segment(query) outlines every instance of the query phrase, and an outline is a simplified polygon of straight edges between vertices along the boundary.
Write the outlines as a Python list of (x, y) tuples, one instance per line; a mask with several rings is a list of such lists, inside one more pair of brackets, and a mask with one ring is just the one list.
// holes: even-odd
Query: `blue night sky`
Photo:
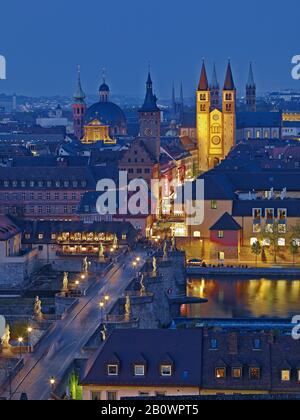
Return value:
[(216, 61), (219, 79), (223, 82), (227, 57), (231, 58), (236, 83), (240, 94), (247, 78), (249, 61), (253, 61), (258, 90), (263, 91), (281, 88), (300, 88), (300, 81), (293, 81), (291, 77), (291, 57), (300, 53), (299, 34), (300, 0), (244, 0), (216, 0), (212, 1), (194, 0), (87, 0), (83, 1), (45, 0), (1, 0), (0, 13), (0, 52), (7, 60), (7, 81), (0, 81), (0, 92), (33, 95), (72, 95), (76, 78), (76, 64), (81, 63), (83, 87), (87, 93), (97, 92), (103, 65), (107, 70), (109, 83), (114, 94), (143, 95), (149, 60), (151, 64), (156, 93), (161, 97), (169, 97), (173, 80), (178, 84), (183, 80), (186, 96), (191, 96), (198, 81), (202, 57), (206, 57), (209, 73), (213, 61)]

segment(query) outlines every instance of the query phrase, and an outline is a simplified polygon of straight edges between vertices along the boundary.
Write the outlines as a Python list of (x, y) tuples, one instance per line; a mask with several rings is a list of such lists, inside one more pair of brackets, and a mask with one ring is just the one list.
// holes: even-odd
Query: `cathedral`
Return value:
[(236, 89), (233, 79), (231, 65), (229, 61), (228, 65), (221, 99), (219, 84), (217, 80), (216, 70), (214, 65), (213, 75), (211, 85), (208, 81), (205, 63), (203, 62), (197, 93), (197, 108), (196, 112), (197, 124), (197, 134), (199, 158), (199, 171), (206, 171), (215, 167), (226, 157), (235, 143), (236, 127)]

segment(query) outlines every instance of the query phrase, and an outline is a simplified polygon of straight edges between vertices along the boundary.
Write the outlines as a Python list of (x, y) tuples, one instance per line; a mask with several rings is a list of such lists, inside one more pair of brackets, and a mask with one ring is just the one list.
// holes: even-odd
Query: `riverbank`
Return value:
[(281, 277), (300, 278), (300, 268), (290, 267), (250, 267), (245, 268), (239, 267), (219, 267), (186, 267), (186, 274), (189, 276), (238, 276), (251, 277), (255, 278), (260, 277)]

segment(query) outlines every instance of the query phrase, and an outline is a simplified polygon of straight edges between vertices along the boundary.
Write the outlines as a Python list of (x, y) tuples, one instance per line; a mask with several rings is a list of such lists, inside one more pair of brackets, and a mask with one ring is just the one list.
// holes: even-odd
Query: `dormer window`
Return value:
[(161, 376), (172, 376), (172, 365), (166, 365), (164, 364), (160, 366), (160, 370)]
[(215, 378), (218, 379), (226, 379), (226, 368), (224, 367), (219, 367), (221, 368), (216, 368), (215, 371)]
[(145, 365), (141, 364), (136, 364), (134, 367), (134, 375), (137, 376), (145, 376)]
[(281, 371), (281, 381), (284, 382), (289, 382), (291, 378), (291, 371), (287, 369), (285, 369)]
[(118, 376), (119, 372), (119, 366), (115, 364), (109, 364), (107, 367), (107, 372), (108, 376)]

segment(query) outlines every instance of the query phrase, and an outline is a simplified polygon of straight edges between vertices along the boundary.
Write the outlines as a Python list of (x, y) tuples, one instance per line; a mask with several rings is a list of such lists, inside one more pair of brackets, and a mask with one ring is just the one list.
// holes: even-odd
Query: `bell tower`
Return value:
[(211, 95), (208, 82), (205, 63), (203, 60), (203, 62), (197, 92), (197, 136), (198, 142), (199, 164), (199, 171), (207, 171), (209, 165), (208, 161), (209, 145), (210, 119)]
[(231, 65), (229, 60), (228, 64), (225, 80), (223, 91), (222, 101), (223, 127), (223, 148), (224, 158), (228, 155), (231, 149), (235, 145), (236, 129), (236, 90), (233, 79)]
[(247, 83), (246, 88), (246, 103), (247, 111), (250, 112), (256, 112), (256, 85), (254, 79), (253, 72), (252, 63), (250, 63), (249, 74)]
[(72, 106), (73, 114), (73, 121), (74, 133), (77, 139), (79, 140), (83, 137), (84, 131), (84, 116), (86, 111), (85, 94), (83, 91), (81, 84), (81, 77), (80, 66), (78, 66), (78, 74), (77, 87), (76, 91), (74, 95), (74, 102)]
[(155, 159), (159, 162), (160, 154), (160, 143), (161, 141), (160, 136), (161, 112), (157, 105), (157, 98), (153, 91), (153, 84), (149, 70), (146, 86), (146, 94), (143, 106), (139, 109), (139, 136), (143, 139), (144, 143)]

